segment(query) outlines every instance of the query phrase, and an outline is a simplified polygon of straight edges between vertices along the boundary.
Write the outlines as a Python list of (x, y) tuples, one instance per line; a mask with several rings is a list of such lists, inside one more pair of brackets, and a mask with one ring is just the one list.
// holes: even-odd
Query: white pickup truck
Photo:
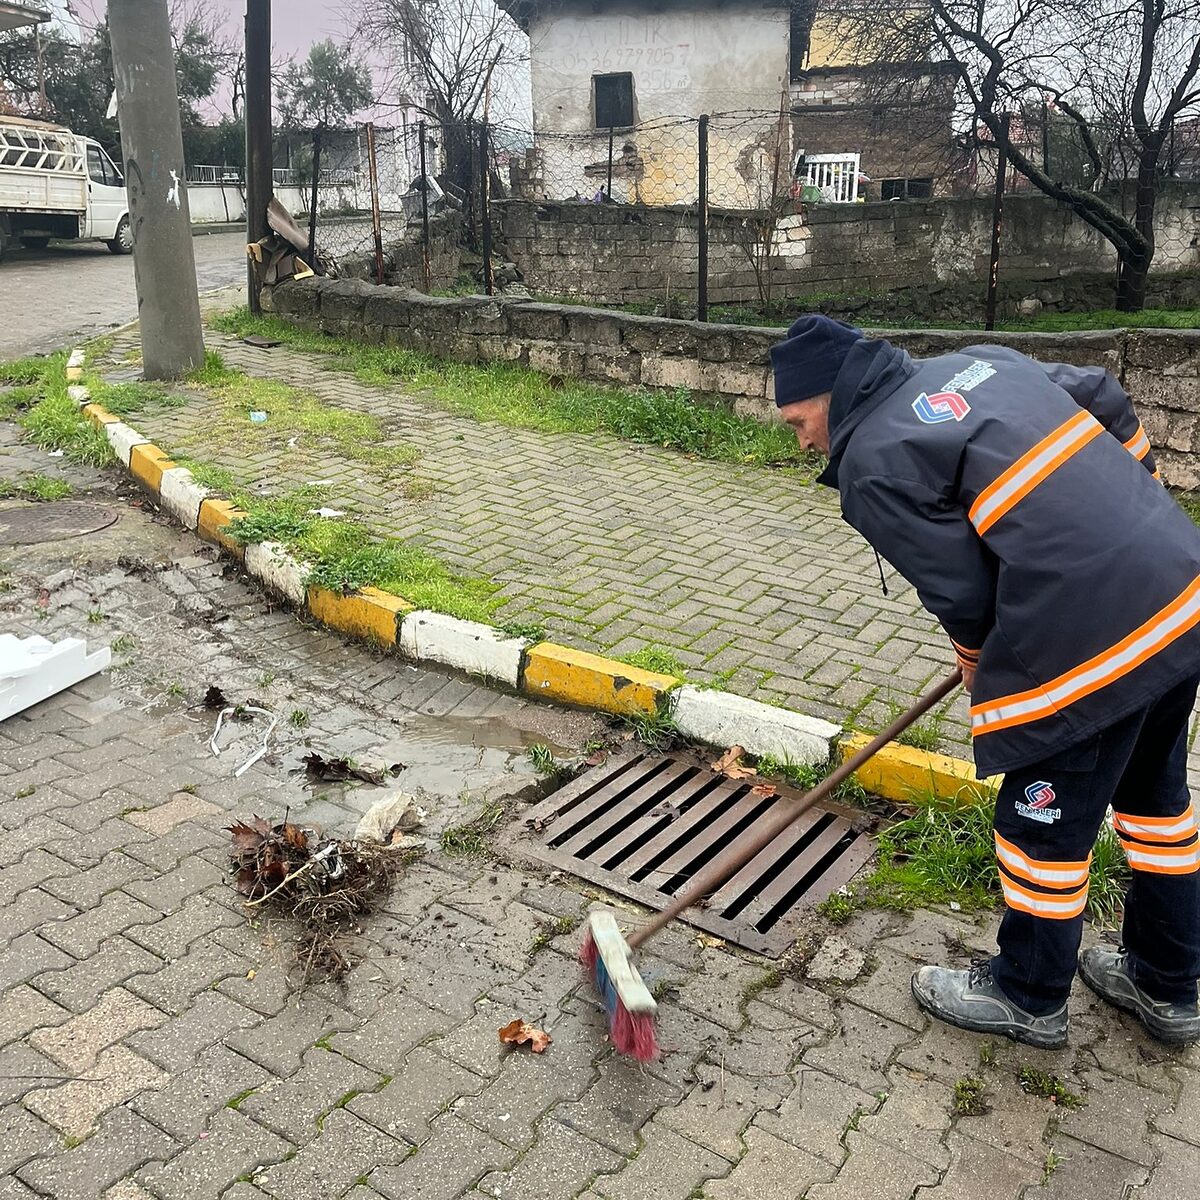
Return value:
[(0, 117), (0, 256), (13, 240), (32, 248), (42, 248), (52, 239), (86, 239), (103, 241), (114, 254), (128, 254), (134, 249), (124, 178), (104, 150), (96, 141), (73, 134), (70, 130), (41, 121)]

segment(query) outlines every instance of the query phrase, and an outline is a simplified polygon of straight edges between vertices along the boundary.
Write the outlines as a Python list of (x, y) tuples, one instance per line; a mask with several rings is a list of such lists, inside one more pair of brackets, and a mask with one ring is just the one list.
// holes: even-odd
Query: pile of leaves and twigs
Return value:
[(228, 828), (232, 836), (230, 855), (237, 887), (251, 913), (262, 908), (299, 922), (294, 962), (302, 970), (302, 986), (314, 978), (341, 979), (351, 964), (340, 943), (354, 929), (357, 918), (378, 908), (387, 897), (403, 869), (405, 857), (398, 845), (331, 839), (287, 821), (272, 825), (258, 816), (247, 822), (238, 822)]

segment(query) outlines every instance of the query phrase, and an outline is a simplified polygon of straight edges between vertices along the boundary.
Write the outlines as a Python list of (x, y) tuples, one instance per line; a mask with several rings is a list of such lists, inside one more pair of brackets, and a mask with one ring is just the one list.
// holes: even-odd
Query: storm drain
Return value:
[[(787, 788), (769, 797), (753, 792), (757, 780), (729, 780), (687, 756), (638, 754), (613, 759), (577, 778), (524, 816), (521, 826), (509, 833), (508, 845), (519, 853), (660, 911), (706, 866), (731, 846), (752, 837), (758, 822), (778, 805), (795, 803), (800, 795)], [(792, 945), (802, 913), (850, 880), (872, 855), (874, 843), (855, 827), (852, 812), (834, 805), (810, 809), (702, 906), (691, 908), (684, 919), (696, 927), (758, 953), (778, 957)]]
[(74, 502), (50, 502), (0, 509), (0, 545), (12, 546), (41, 543), (78, 536), (105, 528), (117, 520), (118, 512), (95, 504)]

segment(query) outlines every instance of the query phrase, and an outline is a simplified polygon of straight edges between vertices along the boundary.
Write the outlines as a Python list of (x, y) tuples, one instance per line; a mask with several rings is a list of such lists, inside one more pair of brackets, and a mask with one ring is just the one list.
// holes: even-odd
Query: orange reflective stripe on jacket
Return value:
[(1113, 683), (1165, 648), (1200, 622), (1200, 577), (1196, 577), (1180, 595), (1118, 643), (1039, 688), (987, 701), (971, 707), (972, 736), (976, 737), (1002, 729), (1039, 720), (1063, 709)]
[(1150, 442), (1140, 422), (1135, 435), (1123, 443), (1124, 447), (1139, 461), (1145, 458), (1151, 448)]
[(1054, 471), (1096, 437), (1104, 432), (1103, 426), (1086, 410), (1081, 410), (1024, 454), (978, 495), (967, 515), (981, 537)]

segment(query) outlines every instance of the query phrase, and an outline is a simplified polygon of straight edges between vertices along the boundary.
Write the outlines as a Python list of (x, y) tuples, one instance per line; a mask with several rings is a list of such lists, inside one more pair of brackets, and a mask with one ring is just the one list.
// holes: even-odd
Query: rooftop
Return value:
[(50, 20), (51, 14), (46, 10), (23, 4), (0, 0), (0, 32), (9, 31), (15, 29), (44, 23)]

